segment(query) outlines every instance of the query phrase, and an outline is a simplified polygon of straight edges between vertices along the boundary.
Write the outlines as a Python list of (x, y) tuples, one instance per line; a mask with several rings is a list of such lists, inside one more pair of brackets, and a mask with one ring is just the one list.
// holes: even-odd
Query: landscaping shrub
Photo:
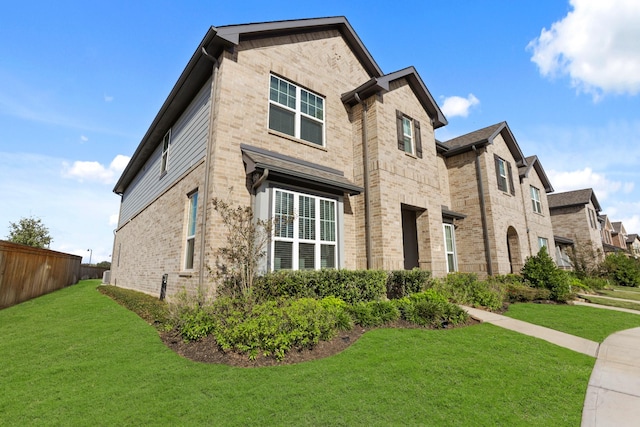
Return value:
[(613, 283), (619, 286), (623, 286), (636, 287), (640, 285), (640, 263), (636, 260), (628, 257), (621, 253), (608, 254), (602, 264), (602, 268), (604, 273)]
[(350, 304), (363, 301), (379, 300), (384, 296), (386, 291), (387, 273), (380, 270), (309, 270), (300, 271), (283, 270), (275, 272), (268, 273), (257, 280), (254, 286), (254, 295), (261, 300), (267, 300), (282, 297), (301, 298), (305, 297), (320, 299), (330, 296), (335, 296)]
[(468, 314), (458, 306), (449, 302), (445, 296), (432, 289), (429, 289), (423, 292), (410, 295), (394, 301), (400, 312), (404, 320), (423, 326), (428, 326), (438, 328), (445, 327), (450, 324), (455, 325), (468, 321)]
[(503, 286), (492, 282), (482, 281), (477, 281), (477, 275), (473, 273), (451, 273), (444, 278), (433, 281), (432, 288), (443, 294), (451, 301), (460, 304), (470, 305), (476, 307), (485, 307), (494, 310), (501, 308), (504, 297), (504, 291)]
[(207, 300), (200, 294), (195, 295), (189, 294), (185, 289), (173, 296), (169, 305), (169, 314), (171, 326), (176, 329), (185, 340), (194, 341), (202, 338), (210, 334), (213, 329), (214, 323), (213, 314)]
[(541, 300), (549, 300), (551, 293), (551, 291), (545, 288), (535, 288), (519, 283), (506, 283), (506, 301), (511, 303), (522, 302), (529, 302)]
[(347, 309), (356, 324), (365, 327), (373, 327), (380, 326), (399, 319), (400, 317), (400, 312), (397, 306), (392, 301), (370, 301), (368, 302), (358, 302), (352, 305)]
[(110, 285), (100, 285), (97, 289), (131, 311), (132, 311), (149, 323), (162, 328), (169, 320), (169, 312), (167, 304), (155, 297), (136, 291)]
[(415, 268), (411, 270), (396, 270), (390, 272), (387, 281), (387, 298), (392, 299), (397, 299), (415, 293), (423, 291), (431, 275), (432, 274), (428, 271)]
[(570, 283), (570, 277), (568, 273), (558, 268), (550, 257), (547, 252), (546, 247), (542, 247), (536, 256), (528, 257), (522, 269), (522, 275), (526, 281), (532, 286), (538, 288), (545, 288), (549, 290), (551, 299), (560, 302), (566, 302), (572, 298)]

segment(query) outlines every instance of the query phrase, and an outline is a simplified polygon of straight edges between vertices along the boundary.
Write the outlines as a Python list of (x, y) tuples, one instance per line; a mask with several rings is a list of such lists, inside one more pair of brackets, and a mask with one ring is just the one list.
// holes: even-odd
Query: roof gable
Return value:
[(519, 177), (527, 177), (533, 167), (534, 171), (535, 170), (547, 193), (550, 193), (554, 191), (552, 186), (537, 156), (533, 155), (525, 158), (526, 165), (520, 166), (519, 169)]
[(587, 189), (583, 189), (560, 193), (551, 194), (547, 196), (550, 210), (551, 209), (573, 206), (583, 206), (592, 202), (597, 212), (601, 212), (601, 208), (594, 193), (593, 189), (589, 188)]
[(442, 143), (449, 149), (442, 154), (446, 157), (449, 157), (472, 150), (474, 146), (479, 147), (485, 146), (493, 143), (494, 140), (500, 133), (519, 167), (527, 165), (525, 158), (507, 123), (505, 121), (483, 128), (461, 136), (452, 139)]
[(364, 99), (376, 93), (389, 91), (391, 82), (404, 78), (408, 81), (409, 85), (424, 108), (428, 113), (432, 120), (434, 128), (438, 128), (444, 126), (448, 123), (444, 115), (419, 75), (415, 67), (411, 66), (379, 77), (374, 77), (353, 90), (342, 95), (341, 100), (348, 105), (353, 105), (359, 102), (359, 99)]

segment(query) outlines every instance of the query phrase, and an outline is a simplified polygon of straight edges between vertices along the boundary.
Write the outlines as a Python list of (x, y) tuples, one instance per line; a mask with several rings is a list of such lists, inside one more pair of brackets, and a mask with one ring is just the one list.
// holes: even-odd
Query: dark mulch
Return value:
[[(250, 360), (248, 355), (234, 352), (226, 352), (221, 350), (212, 336), (208, 336), (198, 341), (185, 342), (181, 336), (175, 331), (165, 332), (160, 332), (160, 336), (165, 345), (180, 355), (188, 359), (199, 362), (222, 364), (239, 367), (257, 367), (274, 366), (294, 364), (319, 359), (338, 354), (358, 340), (364, 333), (371, 329), (357, 326), (349, 331), (342, 331), (330, 341), (321, 341), (311, 349), (294, 349), (286, 353), (284, 360), (280, 361), (271, 356), (258, 355), (255, 360)], [(408, 328), (421, 328), (405, 321), (399, 321), (385, 327)], [(455, 327), (462, 327), (480, 323), (470, 317), (467, 323)]]

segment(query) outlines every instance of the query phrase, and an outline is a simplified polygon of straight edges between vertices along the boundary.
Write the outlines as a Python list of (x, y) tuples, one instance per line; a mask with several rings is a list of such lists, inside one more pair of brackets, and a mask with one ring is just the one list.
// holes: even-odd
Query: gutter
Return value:
[(213, 125), (215, 118), (215, 108), (217, 104), (215, 101), (215, 93), (217, 76), (220, 65), (218, 59), (212, 56), (202, 46), (201, 51), (205, 57), (213, 62), (212, 78), (210, 96), (209, 134), (207, 144), (207, 148), (204, 167), (205, 171), (205, 180), (204, 180), (201, 227), (201, 235), (200, 256), (198, 282), (198, 288), (200, 292), (204, 292), (204, 280), (205, 258), (206, 241), (207, 213), (209, 197), (210, 174), (212, 153), (215, 149), (215, 142)]
[(487, 275), (492, 276), (493, 275), (491, 250), (488, 235), (488, 229), (486, 215), (486, 209), (481, 169), (480, 160), (480, 153), (477, 149), (475, 144), (471, 146), (476, 156), (475, 159), (476, 177), (478, 188), (481, 212), (481, 220), (483, 232), (483, 237), (487, 270)]
[(361, 99), (357, 91), (354, 95), (355, 100), (362, 106), (362, 134), (363, 156), (363, 175), (364, 193), (365, 215), (365, 241), (366, 263), (366, 268), (368, 269), (372, 268), (372, 243), (370, 227), (371, 227), (371, 210), (369, 194), (370, 187), (369, 180), (368, 154), (367, 133), (367, 122), (366, 118), (368, 110), (367, 103)]

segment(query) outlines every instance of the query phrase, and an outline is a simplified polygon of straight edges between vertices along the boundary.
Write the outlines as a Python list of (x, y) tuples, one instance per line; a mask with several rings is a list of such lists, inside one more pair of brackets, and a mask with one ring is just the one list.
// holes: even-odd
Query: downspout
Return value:
[(367, 136), (367, 122), (366, 118), (368, 110), (367, 103), (361, 99), (358, 93), (354, 93), (354, 97), (361, 106), (362, 108), (362, 135), (363, 157), (363, 176), (364, 192), (365, 226), (365, 240), (366, 262), (366, 268), (368, 269), (372, 268), (372, 247), (370, 226), (371, 222), (371, 211), (369, 193), (370, 188), (369, 183), (368, 149)]
[(200, 260), (199, 267), (198, 288), (200, 292), (204, 292), (204, 281), (205, 259), (206, 239), (207, 211), (209, 196), (209, 188), (211, 161), (212, 153), (215, 148), (214, 131), (213, 126), (215, 118), (215, 108), (217, 104), (215, 100), (216, 81), (220, 64), (217, 58), (211, 56), (202, 46), (202, 53), (205, 57), (213, 62), (213, 67), (210, 94), (210, 110), (208, 126), (209, 130), (204, 168), (205, 170), (205, 177), (203, 187), (201, 230)]
[(476, 156), (475, 160), (476, 176), (476, 180), (477, 180), (481, 212), (481, 220), (483, 232), (483, 237), (487, 269), (487, 273), (490, 277), (493, 275), (491, 250), (488, 235), (488, 229), (486, 215), (486, 210), (484, 192), (481, 169), (480, 158), (480, 154), (474, 144), (472, 148)]

